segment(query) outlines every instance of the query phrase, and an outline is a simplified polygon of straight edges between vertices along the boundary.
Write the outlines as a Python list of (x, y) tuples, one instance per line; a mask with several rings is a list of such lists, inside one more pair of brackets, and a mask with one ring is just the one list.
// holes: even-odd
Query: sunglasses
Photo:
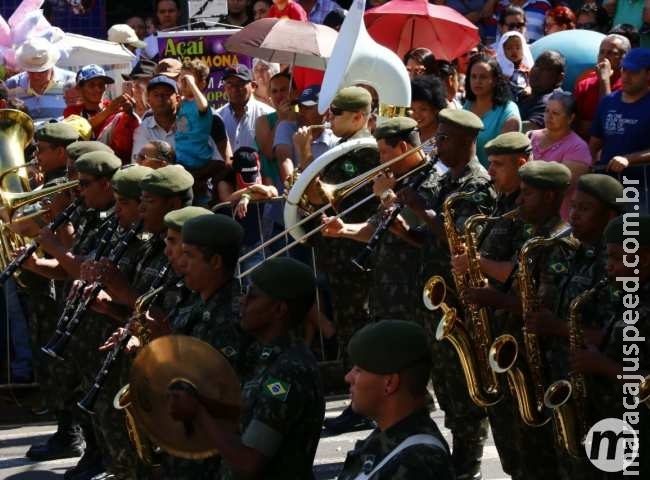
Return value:
[(527, 24), (523, 22), (519, 22), (517, 23), (510, 23), (506, 24), (508, 30), (513, 31), (511, 30), (521, 29), (525, 27), (526, 25)]
[(582, 29), (591, 30), (597, 28), (597, 24), (593, 22), (587, 22), (585, 23), (577, 23), (576, 25), (576, 29)]
[(165, 160), (140, 153), (134, 155), (134, 159), (139, 162), (145, 161), (146, 160), (154, 162), (165, 162), (168, 160)]
[(329, 112), (334, 116), (340, 116), (347, 110), (344, 110), (340, 108), (334, 107), (330, 107)]
[(434, 136), (434, 137), (437, 142), (441, 141), (445, 141), (449, 140), (450, 136), (448, 134), (440, 133), (436, 133)]

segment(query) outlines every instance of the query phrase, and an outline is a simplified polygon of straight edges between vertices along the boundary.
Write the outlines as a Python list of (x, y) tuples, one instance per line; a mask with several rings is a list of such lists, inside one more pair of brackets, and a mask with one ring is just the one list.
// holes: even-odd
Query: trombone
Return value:
[[(319, 190), (329, 201), (316, 210), (279, 233), (270, 238), (254, 249), (241, 256), (238, 260), (240, 264), (264, 248), (282, 238), (304, 224), (317, 218), (331, 207), (337, 212), (334, 218), (342, 217), (374, 198), (374, 194), (370, 194), (344, 210), (339, 212), (337, 210), (343, 199), (361, 188), (380, 173), (393, 165), (431, 145), (435, 145), (435, 137), (433, 137), (410, 149), (385, 163), (379, 165), (354, 178), (338, 184), (330, 184), (320, 183)], [(265, 258), (268, 260), (281, 255), (295, 246), (303, 242), (322, 230), (326, 225), (320, 224)], [(395, 180), (402, 180), (428, 166), (429, 162), (423, 161)], [(257, 268), (259, 264), (240, 273), (237, 278), (241, 279), (245, 277)]]

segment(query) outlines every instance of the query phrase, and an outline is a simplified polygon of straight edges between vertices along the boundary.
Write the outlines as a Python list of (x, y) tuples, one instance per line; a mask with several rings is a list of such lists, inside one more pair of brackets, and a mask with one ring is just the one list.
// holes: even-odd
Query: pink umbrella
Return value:
[(376, 41), (402, 56), (412, 48), (423, 47), (430, 49), (436, 58), (449, 61), (453, 60), (477, 45), (480, 41), (477, 27), (458, 12), (449, 7), (429, 4), (426, 0), (392, 0), (378, 7), (368, 10), (364, 16), (365, 23), (370, 36)]

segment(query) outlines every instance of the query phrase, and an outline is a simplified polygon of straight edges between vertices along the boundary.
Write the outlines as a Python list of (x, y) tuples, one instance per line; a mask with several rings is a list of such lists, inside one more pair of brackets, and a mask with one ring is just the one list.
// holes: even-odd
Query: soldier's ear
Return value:
[(221, 255), (219, 254), (214, 254), (210, 259), (210, 264), (213, 270), (217, 271), (222, 269), (223, 267), (223, 259)]

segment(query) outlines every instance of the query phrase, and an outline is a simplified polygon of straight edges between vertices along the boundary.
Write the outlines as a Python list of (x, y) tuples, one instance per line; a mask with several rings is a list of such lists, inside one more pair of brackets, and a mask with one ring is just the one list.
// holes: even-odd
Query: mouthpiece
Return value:
[(322, 124), (314, 125), (310, 125), (309, 128), (310, 130), (324, 128), (322, 129), (327, 129), (331, 127), (331, 123), (329, 122), (325, 122)]

